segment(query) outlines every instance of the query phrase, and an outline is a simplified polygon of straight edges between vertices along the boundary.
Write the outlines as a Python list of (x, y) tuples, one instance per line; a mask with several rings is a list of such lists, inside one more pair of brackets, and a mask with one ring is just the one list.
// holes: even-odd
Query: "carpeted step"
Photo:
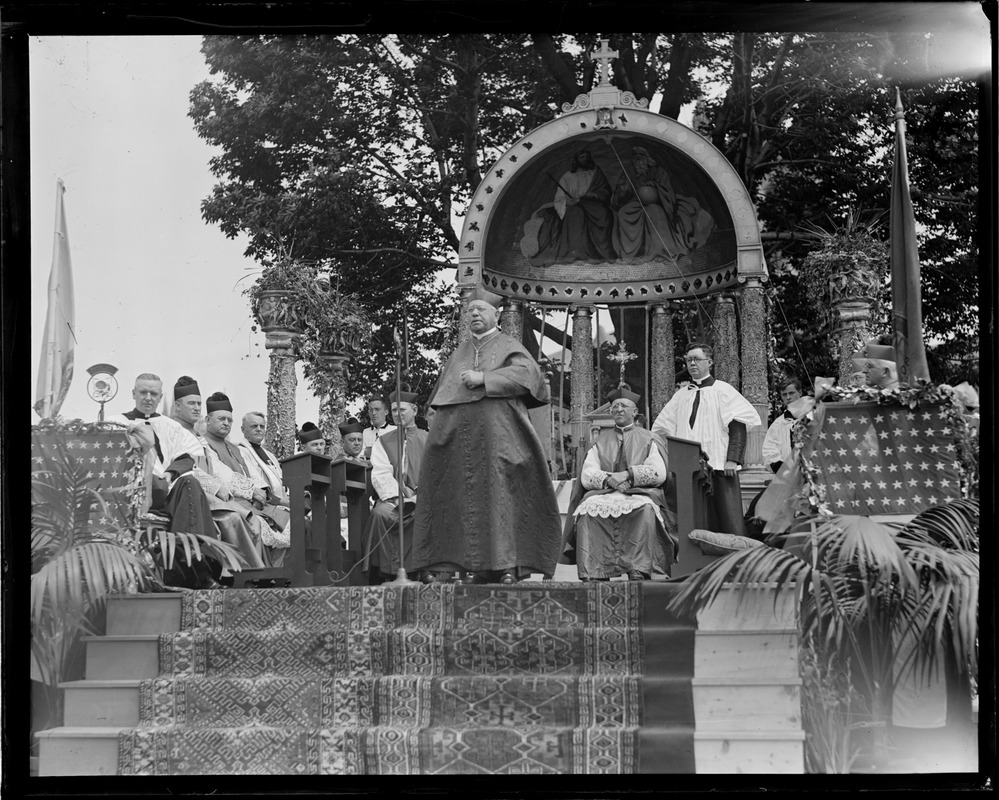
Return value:
[[(341, 628), (319, 632), (230, 630), (185, 632), (160, 636), (160, 667), (162, 675), (250, 677), (265, 675), (306, 676), (413, 675), (484, 675), (507, 674), (576, 675), (600, 673), (628, 675), (643, 674), (644, 634), (642, 628), (550, 628), (528, 627), (431, 629), (419, 627), (357, 630)], [(652, 662), (666, 664), (686, 649), (690, 633), (682, 629), (658, 629), (651, 632)]]
[[(298, 589), (246, 589), (206, 590), (186, 593), (182, 599), (181, 630), (285, 630), (324, 631), (340, 627), (358, 629), (412, 626), (440, 629), (460, 627), (629, 627), (644, 624), (693, 628), (693, 623), (668, 614), (665, 607), (679, 587), (664, 583), (615, 581), (583, 583), (522, 583), (511, 586), (438, 584), (432, 585), (353, 587), (314, 587)], [(643, 614), (656, 617), (642, 621)], [(643, 603), (643, 594), (653, 600)]]
[(689, 679), (599, 675), (566, 677), (516, 676), (439, 677), (403, 676), (344, 678), (167, 678), (143, 681), (138, 689), (139, 725), (146, 726), (234, 727), (244, 725), (309, 729), (314, 728), (385, 726), (403, 727), (468, 726), (495, 727), (513, 726), (626, 727), (641, 725), (645, 719), (653, 719), (657, 727), (689, 728), (692, 716)]
[(459, 727), (409, 728), (381, 727), (302, 730), (256, 727), (201, 729), (180, 727), (156, 730), (133, 729), (122, 733), (119, 740), (119, 775), (296, 774), (381, 775), (482, 774), (629, 774), (639, 771), (639, 733), (637, 728), (573, 728), (546, 726), (526, 727)]
[(664, 583), (611, 582), (607, 583), (523, 583), (513, 586), (431, 585), (199, 591), (183, 596), (180, 631), (158, 637), (159, 676), (139, 684), (140, 725), (120, 733), (119, 774), (329, 774), (692, 773), (694, 768), (692, 679), (695, 624), (666, 611), (678, 587)]

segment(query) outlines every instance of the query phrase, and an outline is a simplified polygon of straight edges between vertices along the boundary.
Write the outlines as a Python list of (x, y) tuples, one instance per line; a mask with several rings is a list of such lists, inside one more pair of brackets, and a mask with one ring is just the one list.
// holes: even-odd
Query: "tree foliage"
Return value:
[[(411, 332), (411, 383), (426, 398), (437, 370), (435, 353), (447, 345), (456, 297), (448, 285), (457, 257), (459, 219), (487, 167), (518, 138), (556, 115), (562, 104), (593, 87), (596, 65), (587, 55), (598, 47), (600, 34), (463, 33), (431, 35), (354, 33), (341, 35), (206, 36), (202, 49), (214, 77), (192, 90), (190, 114), (199, 135), (219, 149), (210, 165), (219, 182), (203, 204), (203, 216), (229, 236), (249, 235), (248, 256), (261, 260), (273, 254), (275, 239), (291, 244), (295, 258), (320, 261), (340, 285), (359, 295), (376, 321), (371, 352), (352, 366), (349, 395), (390, 386), (394, 361), (392, 326), (405, 312)], [(885, 211), (889, 204), (895, 86), (901, 86), (908, 125), (910, 174), (919, 230), (924, 282), (924, 322), (931, 345), (931, 370), (937, 381), (969, 378), (970, 354), (977, 350), (976, 218), (978, 89), (973, 81), (956, 76), (927, 79), (918, 72), (926, 38), (874, 31), (822, 33), (604, 33), (619, 56), (611, 65), (616, 86), (658, 101), (658, 112), (675, 118), (693, 103), (695, 124), (736, 167), (756, 201), (771, 269), (771, 327), (778, 352), (803, 354), (796, 371), (813, 374), (830, 356), (816, 329), (798, 267), (820, 240), (811, 231), (841, 227), (848, 213)]]

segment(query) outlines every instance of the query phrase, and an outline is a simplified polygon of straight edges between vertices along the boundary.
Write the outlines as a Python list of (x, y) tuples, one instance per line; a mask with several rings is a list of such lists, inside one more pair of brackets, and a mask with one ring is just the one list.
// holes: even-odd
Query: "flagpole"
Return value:
[(895, 144), (890, 213), (890, 257), (893, 311), (892, 322), (892, 337), (900, 383), (913, 385), (917, 381), (930, 381), (922, 329), (920, 268), (914, 218), (909, 182), (905, 136), (906, 128), (900, 90), (896, 86), (895, 123)]

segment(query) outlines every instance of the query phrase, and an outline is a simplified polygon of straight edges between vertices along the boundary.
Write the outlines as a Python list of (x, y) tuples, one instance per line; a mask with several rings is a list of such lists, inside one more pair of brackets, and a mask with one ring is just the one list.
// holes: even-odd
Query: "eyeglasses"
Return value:
[(711, 360), (705, 357), (684, 357), (684, 362), (689, 364), (694, 363), (701, 361), (706, 361)]

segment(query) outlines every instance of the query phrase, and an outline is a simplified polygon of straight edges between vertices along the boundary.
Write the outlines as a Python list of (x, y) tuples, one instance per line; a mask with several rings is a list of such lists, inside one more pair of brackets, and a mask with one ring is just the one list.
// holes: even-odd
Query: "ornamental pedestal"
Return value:
[(839, 384), (848, 387), (854, 368), (851, 357), (873, 336), (869, 326), (874, 302), (879, 290), (879, 276), (871, 264), (871, 259), (863, 257), (859, 254), (847, 254), (831, 270), (828, 281), (829, 302), (832, 312), (831, 327), (833, 351), (839, 366)]

